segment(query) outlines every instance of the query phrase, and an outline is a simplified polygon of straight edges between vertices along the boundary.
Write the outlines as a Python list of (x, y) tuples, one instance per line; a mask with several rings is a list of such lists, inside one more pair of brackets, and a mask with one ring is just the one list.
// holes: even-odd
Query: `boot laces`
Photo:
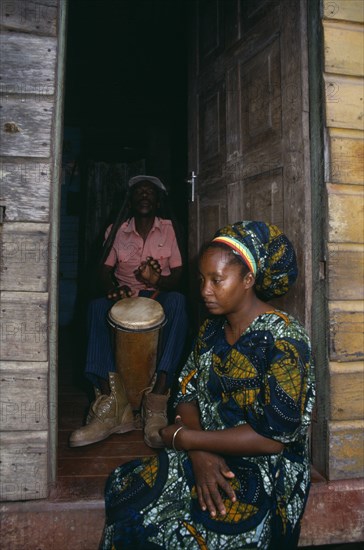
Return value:
[(166, 412), (165, 410), (155, 411), (150, 410), (152, 409), (146, 408), (145, 407), (146, 416), (149, 417), (149, 418), (158, 416), (164, 419), (168, 418), (167, 417)]
[(97, 418), (102, 419), (103, 416), (110, 412), (112, 404), (113, 398), (112, 400), (112, 395), (100, 395), (95, 401), (92, 407), (93, 412)]

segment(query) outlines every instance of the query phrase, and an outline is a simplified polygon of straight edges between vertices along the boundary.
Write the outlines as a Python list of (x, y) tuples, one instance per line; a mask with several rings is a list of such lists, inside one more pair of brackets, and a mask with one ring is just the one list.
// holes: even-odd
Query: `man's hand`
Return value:
[(141, 264), (135, 272), (135, 275), (138, 280), (152, 287), (156, 287), (160, 279), (161, 275), (161, 267), (158, 261), (151, 257), (147, 257), (145, 262), (144, 260)]
[(130, 297), (133, 293), (130, 288), (126, 285), (122, 285), (114, 288), (108, 291), (107, 296), (108, 299), (117, 300), (122, 299), (128, 297)]

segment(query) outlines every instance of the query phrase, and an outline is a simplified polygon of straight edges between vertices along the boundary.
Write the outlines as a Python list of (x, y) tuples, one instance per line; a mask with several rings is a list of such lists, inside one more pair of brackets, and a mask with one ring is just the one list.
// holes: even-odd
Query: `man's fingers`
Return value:
[(110, 299), (118, 300), (126, 297), (130, 297), (132, 294), (132, 292), (130, 288), (126, 286), (116, 288), (108, 293), (107, 296)]
[(147, 261), (151, 268), (159, 273), (161, 272), (161, 267), (158, 261), (148, 256)]

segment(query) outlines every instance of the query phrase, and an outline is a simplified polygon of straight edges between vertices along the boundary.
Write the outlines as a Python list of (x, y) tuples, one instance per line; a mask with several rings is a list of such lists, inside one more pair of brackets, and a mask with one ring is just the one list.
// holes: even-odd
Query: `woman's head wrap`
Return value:
[(235, 254), (239, 255), (255, 277), (255, 290), (258, 297), (266, 301), (284, 295), (297, 278), (297, 265), (295, 252), (291, 243), (278, 227), (264, 222), (252, 221), (241, 221), (224, 227), (217, 232), (212, 240), (214, 242), (220, 242), (230, 247)]

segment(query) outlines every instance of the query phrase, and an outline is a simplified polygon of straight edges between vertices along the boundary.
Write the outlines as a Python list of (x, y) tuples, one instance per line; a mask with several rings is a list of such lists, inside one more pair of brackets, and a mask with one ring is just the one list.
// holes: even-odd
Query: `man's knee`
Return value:
[(91, 315), (97, 314), (99, 312), (105, 312), (109, 310), (112, 304), (110, 300), (104, 297), (94, 299), (89, 303), (88, 308), (88, 314)]
[(168, 310), (172, 312), (177, 311), (185, 311), (186, 307), (186, 300), (183, 294), (176, 291), (171, 291), (166, 294), (165, 299), (162, 304), (166, 312)]

